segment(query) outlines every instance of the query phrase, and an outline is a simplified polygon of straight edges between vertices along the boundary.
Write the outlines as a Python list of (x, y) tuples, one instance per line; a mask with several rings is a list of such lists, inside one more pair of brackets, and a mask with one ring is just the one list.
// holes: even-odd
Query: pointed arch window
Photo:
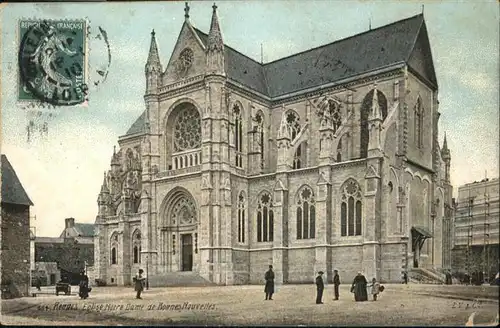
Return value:
[(415, 111), (414, 109), (415, 114), (414, 125), (414, 133), (415, 143), (418, 148), (421, 148), (423, 144), (423, 110), (420, 97), (419, 97), (415, 106)]
[(260, 155), (260, 169), (264, 168), (264, 149), (265, 151), (264, 145), (265, 147), (264, 138), (264, 120), (262, 112), (259, 111), (256, 115), (255, 119), (257, 123), (257, 143), (259, 147)]
[(303, 141), (300, 145), (299, 144), (295, 152), (294, 156), (293, 165), (293, 169), (298, 169), (302, 168), (307, 167), (307, 157), (306, 159), (307, 151), (307, 142)]
[(234, 131), (234, 140), (236, 152), (235, 161), (235, 165), (238, 167), (242, 167), (243, 137), (243, 133), (242, 112), (241, 107), (236, 103), (233, 108), (234, 126), (235, 126)]
[(112, 247), (111, 252), (111, 264), (117, 264), (117, 252), (116, 247)]
[(113, 233), (111, 237), (110, 246), (111, 244), (110, 258), (111, 265), (118, 264), (117, 254), (118, 248), (118, 237), (117, 233)]
[(140, 259), (141, 249), (141, 235), (139, 230), (136, 230), (133, 235), (132, 237), (132, 241), (133, 253), (132, 252), (133, 258), (133, 262), (134, 264), (138, 264), (141, 263), (141, 257)]
[(328, 103), (328, 109), (329, 115), (332, 120), (333, 129), (335, 133), (340, 126), (341, 124), (341, 108), (340, 104), (335, 101), (329, 98)]
[(274, 227), (274, 213), (272, 207), (272, 201), (271, 197), (267, 192), (260, 197), (257, 208), (257, 242), (269, 242), (273, 241)]
[(296, 213), (296, 221), (297, 239), (315, 239), (315, 203), (314, 196), (311, 189), (305, 186), (299, 193), (297, 198)]
[(360, 186), (355, 180), (350, 180), (341, 188), (341, 236), (359, 236), (362, 232), (362, 198)]
[(337, 148), (336, 161), (337, 162), (341, 162), (342, 160), (342, 142), (344, 138), (342, 137), (339, 141)]
[(286, 119), (287, 125), (289, 129), (289, 133), (292, 141), (295, 139), (300, 132), (301, 129), (300, 124), (300, 118), (296, 112), (292, 110), (289, 110), (286, 115)]
[(238, 242), (241, 243), (245, 243), (245, 201), (243, 193), (240, 193), (239, 197), (238, 198)]

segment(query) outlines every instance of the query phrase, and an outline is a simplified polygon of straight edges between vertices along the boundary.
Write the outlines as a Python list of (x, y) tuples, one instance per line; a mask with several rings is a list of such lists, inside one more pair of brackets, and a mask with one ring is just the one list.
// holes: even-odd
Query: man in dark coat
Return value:
[(339, 292), (340, 278), (338, 272), (338, 270), (334, 270), (334, 279), (333, 277), (334, 289), (335, 299), (333, 300), (339, 300)]
[(368, 300), (367, 289), (367, 281), (364, 275), (363, 276), (361, 272), (358, 272), (358, 274), (354, 279), (351, 289), (351, 292), (353, 292), (355, 297), (355, 301), (366, 301)]
[(138, 273), (134, 279), (136, 295), (137, 300), (138, 299), (142, 299), (141, 296), (141, 294), (144, 289), (144, 285), (145, 279), (142, 275), (144, 271), (141, 269), (139, 269)]
[(82, 272), (81, 275), (79, 287), (79, 295), (81, 299), (85, 299), (88, 298), (90, 290), (89, 285), (89, 281), (88, 276), (84, 273), (86, 272)]
[(273, 268), (272, 265), (269, 265), (269, 269), (265, 274), (265, 279), (266, 283), (265, 284), (265, 288), (264, 293), (265, 291), (266, 296), (265, 300), (272, 300), (272, 296), (274, 292), (274, 277), (275, 277), (274, 273), (272, 269)]
[(324, 289), (324, 285), (323, 278), (322, 279), (323, 272), (319, 270), (318, 275), (316, 278), (316, 283), (317, 291), (316, 304), (323, 304), (322, 299)]

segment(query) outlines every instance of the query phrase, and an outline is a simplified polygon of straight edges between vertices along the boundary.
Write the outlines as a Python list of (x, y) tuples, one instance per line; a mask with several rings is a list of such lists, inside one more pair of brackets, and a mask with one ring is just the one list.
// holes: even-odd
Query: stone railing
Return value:
[(171, 165), (173, 171), (177, 170), (191, 167), (196, 166), (201, 164), (201, 149), (192, 150), (176, 153), (172, 155), (172, 160)]
[(174, 170), (159, 172), (156, 176), (156, 178), (162, 178), (174, 176), (191, 173), (198, 172), (202, 171), (201, 170), (201, 165), (195, 165), (197, 166), (193, 166), (185, 168)]

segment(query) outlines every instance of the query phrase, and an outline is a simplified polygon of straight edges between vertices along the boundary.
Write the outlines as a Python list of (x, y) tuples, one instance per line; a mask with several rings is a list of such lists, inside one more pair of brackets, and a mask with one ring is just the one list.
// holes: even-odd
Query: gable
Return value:
[(412, 51), (407, 62), (411, 70), (416, 73), (419, 77), (424, 79), (427, 83), (431, 83), (434, 88), (438, 86), (433, 63), (430, 44), (425, 23), (423, 21), (417, 37)]
[(19, 179), (15, 171), (5, 155), (1, 155), (1, 202), (4, 203), (21, 205), (32, 206), (34, 205), (28, 196)]
[[(163, 76), (163, 83), (165, 84), (174, 82), (186, 78), (203, 74), (205, 73), (206, 60), (204, 46), (197, 34), (189, 23), (184, 22), (170, 59)], [(179, 65), (179, 57), (184, 49), (190, 49), (192, 52), (192, 65), (184, 72), (178, 69)]]

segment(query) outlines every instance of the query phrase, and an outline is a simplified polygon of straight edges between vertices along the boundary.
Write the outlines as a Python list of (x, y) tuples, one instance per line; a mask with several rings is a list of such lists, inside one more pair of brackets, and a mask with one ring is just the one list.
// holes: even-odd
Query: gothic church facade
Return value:
[(450, 154), (445, 144), (441, 148), (438, 141), (438, 89), (424, 17), (419, 15), (320, 47), (265, 64), (259, 63), (224, 44), (215, 4), (209, 33), (205, 34), (192, 25), (187, 6), (184, 22), (169, 62), (163, 67), (153, 30), (145, 71), (146, 78), (145, 111), (119, 140), (119, 149), (114, 151), (98, 197), (99, 210), (96, 220), (94, 275), (110, 284), (128, 285), (139, 268), (147, 269), (150, 279), (174, 272), (190, 271), (214, 283), (223, 285), (260, 283), (269, 264), (273, 265), (278, 283), (312, 282), (316, 271), (323, 270), (330, 281), (334, 268), (351, 278), (359, 271), (383, 281), (401, 282), (401, 272), (413, 268), (438, 268), (448, 266), (446, 243), (449, 216), (446, 210), (451, 203)]

